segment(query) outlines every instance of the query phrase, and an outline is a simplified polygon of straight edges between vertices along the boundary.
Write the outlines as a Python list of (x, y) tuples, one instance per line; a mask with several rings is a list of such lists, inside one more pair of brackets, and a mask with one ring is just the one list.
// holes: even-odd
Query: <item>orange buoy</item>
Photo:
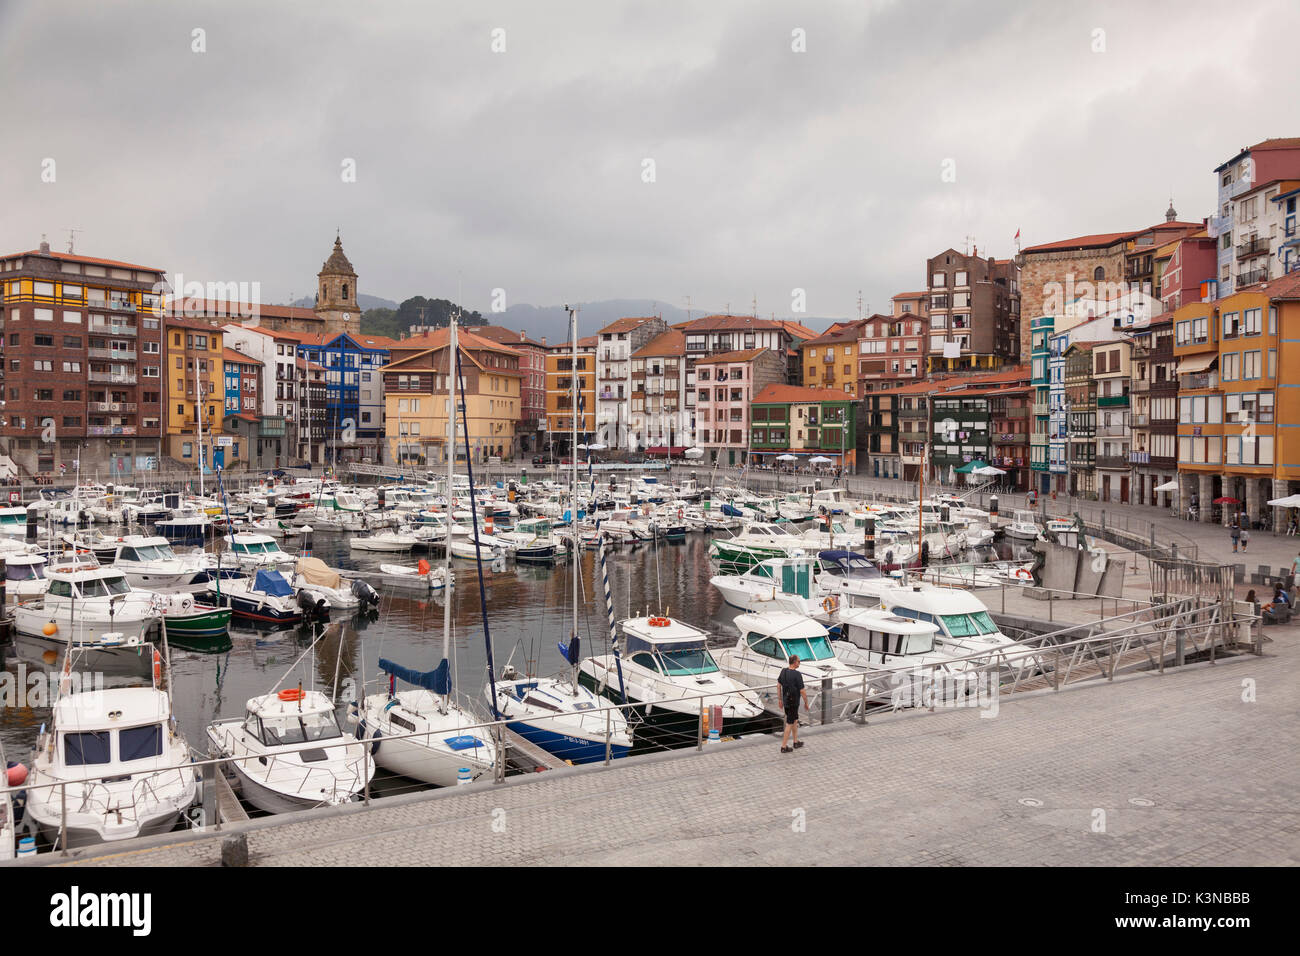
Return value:
[(430, 572), (430, 566), (427, 560), (421, 558), (417, 566), (419, 574), (426, 575)]
[(670, 619), (666, 617), (651, 617), (649, 620), (649, 625), (653, 627), (662, 627), (669, 626), (671, 623)]
[(43, 652), (42, 657), (43, 662), (47, 665), (51, 665), (57, 662), (57, 655), (55, 651), (51, 650), (47, 650)]
[(26, 781), (28, 774), (28, 770), (26, 766), (20, 763), (14, 763), (13, 765), (6, 768), (6, 774), (7, 782), (9, 787), (19, 787)]
[(44, 625), (43, 632), (45, 636), (52, 636), (56, 634), (58, 630), (57, 624), (51, 620)]

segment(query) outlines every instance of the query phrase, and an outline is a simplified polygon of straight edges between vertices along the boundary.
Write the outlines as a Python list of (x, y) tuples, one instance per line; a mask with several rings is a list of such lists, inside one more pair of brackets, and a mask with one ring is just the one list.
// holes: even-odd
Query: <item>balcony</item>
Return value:
[(1112, 469), (1120, 469), (1127, 470), (1130, 465), (1129, 456), (1125, 455), (1098, 455), (1095, 460), (1095, 466), (1099, 468)]
[(1149, 392), (1151, 385), (1151, 380), (1144, 378), (1130, 380), (1130, 393), (1139, 392)]
[(1269, 254), (1269, 242), (1266, 238), (1255, 237), (1249, 241), (1236, 246), (1236, 257), (1239, 259), (1246, 258), (1257, 255)]
[(1268, 277), (1268, 271), (1266, 267), (1239, 273), (1236, 279), (1236, 288), (1239, 289), (1265, 281)]
[(114, 361), (129, 361), (134, 362), (137, 358), (137, 353), (132, 350), (116, 350), (97, 348), (88, 348), (87, 353), (90, 358)]
[(1150, 453), (1144, 450), (1139, 451), (1132, 451), (1129, 453), (1128, 460), (1130, 464), (1149, 464), (1151, 460)]
[(1205, 389), (1216, 388), (1218, 383), (1217, 373), (1198, 373), (1196, 374), (1186, 374), (1179, 377), (1179, 388), (1184, 389)]
[(113, 311), (134, 313), (138, 311), (138, 307), (134, 304), (128, 301), (120, 300), (110, 300), (105, 303), (91, 303), (90, 308), (94, 308), (105, 307)]
[(265, 438), (284, 437), (286, 433), (285, 424), (285, 419), (273, 416), (264, 416), (260, 418), (260, 436)]
[(133, 425), (119, 425), (117, 426), (91, 426), (86, 429), (87, 436), (98, 437), (133, 436), (137, 434), (137, 427)]
[(1125, 424), (1113, 424), (1108, 424), (1098, 425), (1095, 430), (1096, 437), (1128, 437), (1131, 431), (1129, 426)]
[(1039, 402), (1037, 401), (1032, 404), (1032, 411), (1035, 416), (1045, 416), (1050, 414), (1049, 405), (1047, 401)]
[(137, 410), (137, 404), (133, 402), (112, 403), (104, 402), (87, 402), (87, 410), (91, 412), (112, 413), (135, 413)]
[(88, 381), (95, 383), (122, 384), (129, 384), (134, 385), (137, 380), (136, 374), (132, 373), (117, 374), (92, 370), (88, 374)]
[(1000, 445), (1019, 445), (1028, 444), (1029, 440), (1029, 433), (1003, 433), (994, 436), (994, 443)]
[(1130, 400), (1129, 394), (1120, 395), (1098, 396), (1096, 400), (1097, 407), (1101, 408), (1116, 407), (1128, 407)]
[(138, 331), (136, 327), (132, 326), (100, 322), (91, 319), (87, 326), (90, 332), (114, 336), (136, 336)]

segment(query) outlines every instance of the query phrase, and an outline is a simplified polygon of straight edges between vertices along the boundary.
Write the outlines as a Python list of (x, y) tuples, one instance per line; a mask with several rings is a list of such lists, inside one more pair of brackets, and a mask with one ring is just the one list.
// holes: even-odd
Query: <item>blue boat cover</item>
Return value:
[(256, 572), (255, 581), (253, 589), (258, 592), (277, 597), (291, 597), (293, 592), (285, 578), (279, 572), (263, 569)]
[(444, 658), (435, 670), (426, 672), (404, 667), (385, 659), (380, 659), (379, 664), (381, 670), (405, 682), (441, 695), (449, 694), (451, 690), (451, 683), (448, 660)]
[(837, 562), (852, 559), (856, 559), (867, 560), (866, 556), (859, 553), (846, 550), (823, 550), (818, 552), (818, 557), (824, 560)]
[(444, 742), (454, 751), (461, 751), (485, 745), (479, 739), (471, 735), (462, 735), (446, 738)]
[(730, 504), (723, 504), (721, 509), (724, 516), (731, 517), (743, 517), (744, 514), (742, 510)]
[(575, 665), (580, 659), (580, 637), (575, 634), (567, 647), (562, 642), (557, 642), (557, 646), (561, 654), (570, 665)]

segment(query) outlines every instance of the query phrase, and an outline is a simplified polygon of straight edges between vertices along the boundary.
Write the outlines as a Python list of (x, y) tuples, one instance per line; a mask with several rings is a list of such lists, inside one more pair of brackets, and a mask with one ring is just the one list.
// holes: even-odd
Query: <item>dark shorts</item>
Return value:
[(794, 724), (798, 722), (799, 710), (799, 702), (797, 699), (792, 703), (788, 701), (783, 703), (786, 724)]

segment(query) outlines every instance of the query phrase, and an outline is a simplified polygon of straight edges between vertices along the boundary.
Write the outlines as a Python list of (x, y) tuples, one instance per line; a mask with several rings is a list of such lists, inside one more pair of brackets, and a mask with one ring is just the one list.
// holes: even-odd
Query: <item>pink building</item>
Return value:
[(1217, 262), (1217, 242), (1203, 230), (1184, 238), (1177, 243), (1160, 278), (1160, 292), (1162, 312), (1171, 312), (1185, 304), (1202, 301), (1201, 283), (1216, 278)]
[(705, 463), (738, 466), (746, 464), (750, 429), (750, 408), (754, 395), (770, 384), (784, 383), (787, 365), (782, 354), (769, 348), (728, 352), (696, 360), (696, 420), (697, 446), (706, 451)]

